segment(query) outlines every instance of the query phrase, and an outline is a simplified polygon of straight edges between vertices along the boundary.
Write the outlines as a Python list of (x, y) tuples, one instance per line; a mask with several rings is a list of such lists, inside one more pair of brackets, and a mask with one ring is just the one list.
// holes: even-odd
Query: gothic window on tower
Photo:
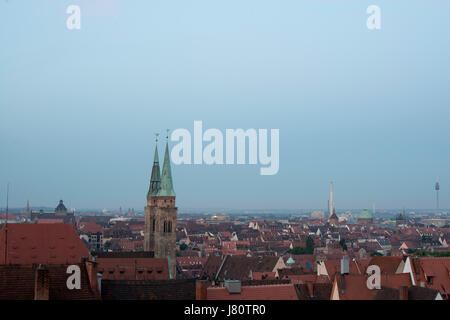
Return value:
[(164, 221), (164, 233), (168, 232), (167, 231), (167, 221)]
[(170, 220), (168, 223), (168, 232), (171, 233), (172, 231), (172, 223)]
[(152, 231), (155, 232), (156, 228), (156, 223), (155, 219), (152, 219)]

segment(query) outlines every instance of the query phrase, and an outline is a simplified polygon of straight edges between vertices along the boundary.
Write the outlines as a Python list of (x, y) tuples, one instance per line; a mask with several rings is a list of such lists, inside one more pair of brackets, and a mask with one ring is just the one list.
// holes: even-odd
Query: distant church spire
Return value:
[(156, 196), (160, 188), (161, 181), (160, 172), (159, 160), (157, 144), (158, 140), (158, 134), (156, 134), (156, 143), (154, 156), (154, 160), (152, 169), (150, 185), (149, 189), (148, 196)]
[(166, 146), (165, 151), (164, 162), (162, 172), (160, 189), (157, 195), (158, 196), (175, 196), (175, 193), (173, 189), (173, 184), (171, 170), (170, 159), (169, 152), (168, 141), (166, 141)]

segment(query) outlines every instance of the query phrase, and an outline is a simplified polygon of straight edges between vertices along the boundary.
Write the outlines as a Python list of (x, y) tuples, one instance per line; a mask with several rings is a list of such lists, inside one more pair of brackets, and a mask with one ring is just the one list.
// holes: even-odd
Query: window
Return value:
[(154, 218), (152, 220), (152, 231), (155, 232), (156, 226), (156, 222)]
[(172, 231), (172, 223), (170, 220), (168, 223), (168, 232), (171, 233)]
[(167, 231), (167, 223), (168, 222), (164, 221), (164, 233), (168, 232)]

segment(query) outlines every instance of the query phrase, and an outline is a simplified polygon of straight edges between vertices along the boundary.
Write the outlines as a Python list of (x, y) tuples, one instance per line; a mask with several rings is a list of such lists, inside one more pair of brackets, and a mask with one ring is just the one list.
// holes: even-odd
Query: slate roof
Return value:
[(122, 280), (101, 280), (101, 294), (103, 300), (195, 300), (196, 296), (196, 280), (192, 279), (186, 280), (162, 280), (158, 281), (146, 280), (136, 280), (132, 281)]
[(296, 284), (295, 286), (297, 293), (298, 296), (300, 300), (330, 300), (331, 293), (332, 289), (332, 284), (330, 283), (313, 283), (312, 286), (313, 290), (313, 294), (311, 295), (308, 289), (308, 285), (306, 284)]
[[(37, 265), (0, 265), (0, 300), (34, 300), (35, 273)], [(84, 263), (79, 263), (81, 274), (81, 289), (68, 290), (66, 282), (69, 275), (66, 273), (68, 265), (50, 265), (46, 266), (49, 276), (49, 300), (94, 300), (100, 298), (90, 287), (88, 274)]]
[(271, 257), (267, 256), (261, 257), (249, 257), (242, 255), (238, 255), (234, 256), (230, 256), (218, 257), (210, 256), (206, 262), (204, 270), (201, 278), (213, 280), (217, 277), (218, 280), (230, 279), (237, 280), (246, 280), (250, 279), (250, 271), (255, 272), (270, 272), (274, 271), (275, 266), (280, 258), (278, 257)]
[(91, 254), (97, 258), (153, 258), (154, 256), (154, 252), (150, 251), (142, 251), (138, 252), (94, 252)]
[(67, 212), (67, 209), (63, 203), (63, 200), (60, 200), (58, 205), (55, 209), (55, 212)]

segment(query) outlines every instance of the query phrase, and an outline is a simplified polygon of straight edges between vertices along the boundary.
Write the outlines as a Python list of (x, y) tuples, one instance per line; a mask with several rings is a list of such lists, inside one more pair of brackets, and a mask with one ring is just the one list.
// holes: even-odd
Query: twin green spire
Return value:
[(152, 169), (150, 185), (149, 189), (148, 196), (156, 196), (158, 191), (160, 188), (161, 179), (160, 176), (160, 170), (159, 163), (158, 150), (157, 145), (155, 148), (154, 161)]
[(166, 142), (164, 161), (163, 166), (162, 173), (160, 176), (160, 170), (158, 152), (157, 146), (155, 147), (155, 151), (154, 160), (151, 177), (150, 186), (148, 194), (150, 196), (171, 196), (175, 197), (175, 193), (173, 189), (173, 184), (171, 171), (169, 151), (168, 142)]

